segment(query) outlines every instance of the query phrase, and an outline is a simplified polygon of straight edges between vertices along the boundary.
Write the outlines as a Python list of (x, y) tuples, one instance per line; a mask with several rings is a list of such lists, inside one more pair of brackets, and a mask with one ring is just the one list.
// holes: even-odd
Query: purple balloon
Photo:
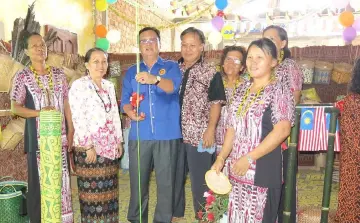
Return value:
[(358, 18), (354, 21), (354, 22), (352, 26), (355, 30), (360, 32), (360, 17)]
[(343, 38), (346, 42), (350, 42), (356, 38), (356, 34), (357, 34), (355, 29), (352, 27), (348, 27), (344, 29), (343, 34)]
[(222, 17), (218, 16), (216, 16), (212, 19), (211, 23), (212, 22), (213, 27), (217, 29), (219, 31), (221, 30), (224, 25), (224, 21)]

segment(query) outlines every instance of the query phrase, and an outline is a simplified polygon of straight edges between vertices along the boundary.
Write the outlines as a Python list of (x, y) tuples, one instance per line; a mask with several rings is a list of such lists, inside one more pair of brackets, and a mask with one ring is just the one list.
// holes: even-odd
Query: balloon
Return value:
[(356, 10), (354, 11), (356, 11), (360, 10), (360, 1), (358, 0), (350, 0), (350, 3), (349, 3), (352, 8)]
[(109, 4), (113, 4), (117, 2), (117, 0), (107, 0), (108, 5)]
[(214, 28), (215, 28), (219, 31), (221, 30), (224, 24), (224, 21), (222, 17), (216, 16), (212, 19), (212, 21), (211, 22)]
[(224, 10), (228, 5), (228, 1), (226, 0), (216, 0), (215, 2), (215, 6), (220, 10)]
[(208, 37), (208, 41), (215, 47), (216, 46), (220, 43), (221, 43), (222, 39), (222, 36), (220, 32), (219, 32), (214, 31), (210, 33)]
[(354, 22), (352, 26), (355, 30), (360, 32), (360, 17), (358, 18), (354, 21)]
[(96, 40), (96, 47), (100, 48), (106, 51), (110, 48), (110, 42), (105, 38), (100, 38)]
[(340, 24), (345, 27), (351, 27), (354, 22), (354, 17), (353, 13), (348, 11), (345, 11), (341, 13), (339, 17)]
[(332, 5), (335, 7), (341, 9), (339, 8), (344, 8), (349, 4), (349, 0), (332, 0)]
[(105, 38), (107, 34), (107, 30), (105, 26), (103, 25), (99, 25), (97, 26), (96, 27), (95, 32), (96, 36), (97, 36), (101, 38)]
[(216, 15), (216, 16), (223, 17), (224, 16), (224, 12), (220, 10), (219, 9)]
[(356, 38), (356, 34), (357, 34), (355, 29), (352, 27), (348, 27), (344, 29), (343, 33), (343, 37), (344, 41), (349, 42), (350, 42)]
[(118, 43), (116, 42), (120, 41), (121, 37), (121, 35), (120, 31), (116, 30), (111, 30), (107, 33), (106, 38), (111, 43)]
[(96, 1), (95, 5), (97, 10), (100, 11), (106, 11), (108, 7), (108, 5), (106, 1), (107, 0), (96, 0)]
[(226, 39), (233, 39), (235, 34), (235, 32), (232, 26), (230, 25), (226, 25), (222, 28), (221, 33), (223, 38)]

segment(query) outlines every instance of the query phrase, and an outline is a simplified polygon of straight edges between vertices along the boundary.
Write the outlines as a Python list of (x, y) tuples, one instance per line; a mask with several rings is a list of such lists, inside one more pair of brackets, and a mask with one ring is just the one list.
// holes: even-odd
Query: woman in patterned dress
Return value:
[(118, 159), (122, 153), (122, 134), (120, 117), (115, 92), (114, 85), (109, 81), (103, 79), (108, 67), (108, 56), (106, 52), (98, 48), (93, 48), (88, 51), (85, 56), (85, 65), (87, 69), (87, 75), (73, 82), (69, 94), (69, 100), (75, 132), (74, 136), (75, 156), (75, 163), (79, 193), (79, 197), (81, 213), (81, 222), (85, 223), (90, 222), (98, 222), (115, 223), (119, 222), (118, 209), (118, 177), (119, 163)]
[(349, 94), (344, 99), (344, 106), (340, 118), (341, 143), (340, 164), (340, 187), (338, 197), (338, 207), (336, 215), (336, 220), (341, 223), (360, 223), (360, 128), (359, 130), (360, 122), (360, 59), (358, 59), (353, 70), (353, 75), (349, 89)]
[[(233, 97), (236, 91), (235, 91), (244, 81), (241, 76), (242, 73), (245, 68), (246, 58), (246, 49), (242, 47), (238, 46), (229, 46), (224, 49), (220, 62), (220, 69), (222, 76), (227, 101), (226, 105), (222, 107), (221, 114), (217, 125), (215, 138), (217, 147), (217, 154), (220, 153), (223, 143), (226, 130), (225, 125), (227, 114), (227, 108), (231, 105)], [(223, 169), (224, 174), (227, 175), (228, 171), (225, 169)]]
[[(223, 168), (230, 168), (229, 177), (233, 186), (229, 196), (228, 218), (230, 223), (272, 223), (276, 222), (278, 206), (280, 200), (282, 179), (282, 158), (280, 145), (289, 134), (294, 117), (294, 109), (293, 96), (285, 85), (274, 78), (272, 72), (277, 64), (277, 53), (275, 45), (268, 39), (264, 38), (252, 42), (248, 49), (246, 62), (247, 68), (250, 73), (252, 80), (244, 83), (242, 87), (237, 89), (232, 103), (229, 109), (226, 123), (227, 129), (222, 150), (218, 156), (212, 168), (219, 172)], [(224, 167), (226, 157), (231, 161)]]
[[(32, 223), (40, 223), (41, 219), (40, 194), (40, 182), (39, 178), (41, 174), (39, 171), (40, 154), (39, 147), (39, 115), (41, 110), (55, 109), (61, 112), (64, 116), (62, 124), (62, 188), (61, 193), (62, 203), (62, 223), (73, 223), (73, 215), (71, 197), (70, 180), (67, 159), (67, 151), (68, 145), (72, 145), (73, 135), (73, 126), (72, 126), (70, 109), (68, 101), (68, 85), (63, 70), (58, 68), (48, 66), (45, 61), (47, 56), (47, 48), (44, 40), (40, 34), (36, 33), (31, 33), (25, 38), (24, 42), (25, 52), (29, 57), (31, 61), (31, 65), (20, 71), (14, 76), (12, 91), (10, 97), (11, 101), (12, 112), (17, 115), (26, 118), (24, 147), (27, 154), (28, 172), (28, 184), (27, 207), (29, 218)], [(66, 131), (65, 118), (67, 123), (68, 133)]]
[[(303, 83), (303, 74), (300, 68), (294, 60), (290, 58), (291, 54), (288, 45), (288, 36), (286, 30), (279, 26), (271, 25), (264, 29), (263, 33), (263, 37), (267, 38), (273, 41), (276, 46), (278, 54), (278, 65), (276, 68), (275, 75), (278, 81), (282, 82), (288, 86), (294, 96), (295, 101), (295, 105), (300, 103), (302, 85)], [(282, 194), (278, 216), (278, 222), (283, 223), (284, 200), (285, 194), (285, 183), (287, 171), (288, 161), (288, 147), (286, 142), (282, 143), (283, 153), (283, 170), (284, 168), (283, 176), (284, 182), (282, 188)], [(297, 204), (297, 191), (295, 188), (292, 192), (291, 213), (290, 222), (294, 223), (296, 222)], [(296, 188), (296, 176), (293, 179), (293, 184)], [(296, 164), (296, 173), (298, 168)]]

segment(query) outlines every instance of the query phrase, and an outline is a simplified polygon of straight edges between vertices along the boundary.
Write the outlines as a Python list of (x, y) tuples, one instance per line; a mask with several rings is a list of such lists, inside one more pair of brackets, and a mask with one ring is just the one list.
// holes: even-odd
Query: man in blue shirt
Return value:
[[(128, 215), (128, 220), (133, 223), (140, 221), (139, 205), (138, 174), (140, 171), (140, 177), (142, 210), (141, 217), (144, 223), (148, 223), (148, 204), (149, 196), (148, 191), (150, 176), (153, 166), (155, 171), (158, 195), (156, 208), (153, 222), (171, 222), (173, 211), (173, 191), (175, 180), (175, 174), (177, 155), (181, 137), (180, 121), (179, 90), (181, 79), (181, 74), (177, 62), (164, 60), (159, 57), (160, 39), (160, 33), (156, 28), (150, 27), (146, 27), (139, 31), (140, 47), (141, 54), (143, 59), (140, 64), (140, 70), (138, 73), (135, 65), (129, 68), (123, 80), (122, 95), (122, 102), (121, 109), (132, 119), (129, 137), (129, 166), (131, 193)], [(139, 104), (138, 110), (131, 103), (130, 98), (134, 93), (138, 93), (135, 97), (143, 96), (143, 100)], [(138, 148), (140, 152), (140, 167), (138, 171)]]

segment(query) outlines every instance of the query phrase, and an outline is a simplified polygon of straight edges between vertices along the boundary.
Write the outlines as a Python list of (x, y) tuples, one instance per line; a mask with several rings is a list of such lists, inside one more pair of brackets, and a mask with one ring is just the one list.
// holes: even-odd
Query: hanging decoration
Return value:
[(222, 38), (222, 36), (220, 32), (214, 31), (210, 33), (208, 37), (208, 40), (210, 44), (214, 47), (216, 47), (220, 42), (221, 44)]
[(106, 51), (110, 48), (110, 44), (109, 40), (108, 40), (105, 38), (100, 38), (96, 40), (96, 47), (103, 49), (105, 51)]
[(106, 11), (108, 8), (108, 4), (106, 0), (96, 0), (96, 1), (95, 5), (97, 10), (100, 11)]
[(107, 33), (107, 28), (103, 25), (97, 25), (95, 29), (95, 33), (97, 37), (104, 38), (106, 37)]
[(107, 38), (109, 42), (114, 44), (115, 43), (119, 42), (121, 38), (121, 34), (120, 31), (116, 30), (111, 30), (107, 33), (106, 38), (106, 40)]
[(118, 1), (116, 0), (107, 0), (107, 3), (110, 4), (114, 4)]
[(216, 16), (223, 17), (224, 17), (224, 12), (222, 10), (218, 10), (217, 14), (216, 15)]
[(215, 2), (215, 6), (220, 10), (224, 10), (228, 5), (228, 1), (226, 0), (216, 0)]
[(339, 20), (341, 25), (345, 27), (350, 27), (354, 22), (354, 17), (353, 13), (348, 11), (346, 11), (342, 12), (339, 16)]
[(354, 21), (354, 22), (352, 26), (356, 31), (360, 32), (360, 17), (358, 18)]
[(230, 25), (226, 25), (222, 28), (221, 32), (223, 39), (227, 40), (232, 39), (233, 39), (235, 35), (235, 31), (233, 27)]
[(216, 16), (212, 19), (212, 21), (211, 22), (213, 27), (217, 30), (220, 31), (224, 25), (224, 21), (222, 17)]
[(355, 29), (352, 27), (348, 27), (344, 29), (343, 34), (343, 39), (347, 42), (351, 42), (356, 38), (356, 34), (357, 34)]
[(334, 7), (339, 9), (344, 8), (349, 4), (349, 0), (332, 0), (332, 4)]

